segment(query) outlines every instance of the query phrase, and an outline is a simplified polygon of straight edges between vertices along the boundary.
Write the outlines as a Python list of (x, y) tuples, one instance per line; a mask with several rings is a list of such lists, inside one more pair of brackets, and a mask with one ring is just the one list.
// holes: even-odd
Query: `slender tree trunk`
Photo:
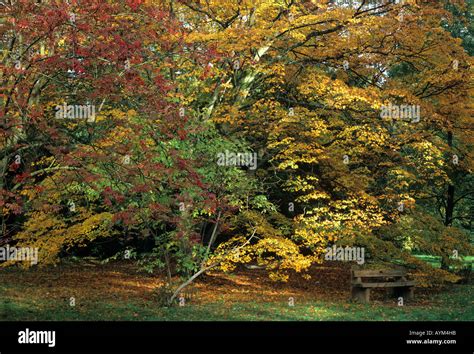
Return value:
[[(206, 267), (204, 267), (203, 263), (200, 270), (198, 271), (182, 284), (178, 287), (169, 300), (169, 304), (171, 305), (176, 298), (181, 292), (183, 289), (189, 285), (197, 278), (202, 274), (203, 274), (209, 270), (219, 265), (219, 263), (215, 263), (211, 264)], [(252, 240), (255, 235), (256, 231), (256, 229), (255, 229), (250, 237), (244, 244), (239, 247), (232, 249), (231, 253), (232, 252), (233, 252), (240, 249), (244, 247)]]
[(444, 221), (445, 226), (451, 226), (452, 224), (453, 215), (454, 209), (454, 195), (455, 189), (453, 185), (449, 185), (447, 191), (447, 201), (446, 206), (445, 223)]
[(203, 268), (202, 268), (191, 277), (185, 282), (178, 287), (171, 297), (169, 301), (170, 306), (171, 305), (175, 299), (181, 292), (182, 290), (190, 284), (198, 277), (202, 274), (211, 269), (215, 267), (218, 264), (213, 264), (207, 267)]
[(207, 249), (202, 261), (201, 266), (202, 267), (207, 260), (212, 246), (217, 236), (217, 230), (219, 226), (219, 223), (221, 215), (221, 211), (219, 211), (213, 230), (212, 234), (209, 241)]
[[(454, 199), (455, 189), (454, 185), (450, 183), (448, 186), (447, 193), (445, 215), (444, 226), (450, 226), (452, 225), (454, 209)], [(447, 256), (442, 256), (441, 265), (441, 269), (445, 270), (449, 270), (449, 267), (447, 263)], [(453, 146), (453, 135), (452, 131), (448, 131), (448, 146), (451, 147)]]
[[(454, 196), (455, 190), (454, 185), (451, 184), (448, 186), (447, 193), (446, 211), (445, 216), (445, 223), (444, 221), (445, 226), (450, 226), (452, 223), (453, 214), (454, 210)], [(453, 146), (453, 135), (452, 131), (448, 131), (448, 146), (451, 147)]]
[(166, 250), (165, 253), (165, 258), (167, 274), (168, 284), (171, 284), (172, 278), (171, 269), (171, 265), (168, 250)]

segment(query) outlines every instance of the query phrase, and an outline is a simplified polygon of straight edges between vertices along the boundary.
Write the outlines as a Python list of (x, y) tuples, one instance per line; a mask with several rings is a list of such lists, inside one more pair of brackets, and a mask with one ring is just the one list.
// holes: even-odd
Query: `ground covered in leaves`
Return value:
[(474, 301), (472, 284), (456, 285), (443, 289), (415, 289), (415, 301), (400, 306), (390, 294), (381, 289), (372, 292), (372, 302), (368, 305), (350, 303), (350, 268), (328, 265), (315, 267), (311, 271), (311, 280), (306, 280), (296, 274), (288, 283), (276, 283), (270, 280), (264, 270), (241, 269), (231, 274), (212, 273), (199, 279), (192, 289), (187, 291), (183, 305), (165, 307), (158, 305), (160, 298), (158, 289), (164, 284), (164, 277), (141, 272), (133, 263), (123, 262), (106, 264), (91, 261), (78, 263), (71, 263), (58, 267), (32, 270), (0, 269), (0, 320), (241, 320), (457, 320), (474, 320)]

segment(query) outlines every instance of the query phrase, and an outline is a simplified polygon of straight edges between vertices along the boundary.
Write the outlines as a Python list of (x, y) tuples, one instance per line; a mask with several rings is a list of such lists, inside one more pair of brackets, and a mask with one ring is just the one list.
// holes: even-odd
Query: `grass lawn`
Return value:
[[(414, 256), (418, 258), (425, 262), (430, 263), (433, 267), (438, 268), (442, 267), (441, 266), (441, 258), (440, 256), (436, 256), (421, 254), (417, 255)], [(464, 257), (463, 258), (463, 264), (467, 265), (472, 264), (474, 263), (474, 256), (466, 256)]]
[[(373, 293), (373, 300), (368, 306), (349, 302), (349, 287), (347, 269), (332, 267), (320, 267), (314, 270), (314, 275), (311, 281), (296, 279), (284, 284), (272, 283), (261, 271), (244, 271), (233, 274), (212, 274), (201, 279), (196, 285), (197, 296), (183, 306), (161, 307), (157, 305), (155, 291), (163, 280), (139, 272), (130, 264), (114, 265), (76, 265), (63, 268), (60, 273), (53, 269), (26, 271), (16, 270), (0, 270), (0, 320), (12, 321), (23, 320), (143, 320), (179, 321), (260, 320), (272, 321), (381, 320), (399, 321), (410, 320), (453, 320), (474, 321), (474, 308), (473, 285), (459, 285), (437, 292), (420, 289), (415, 290), (415, 301), (398, 307), (397, 301), (381, 291)], [(294, 306), (289, 305), (289, 297), (294, 298)], [(71, 296), (75, 301), (75, 306), (70, 306)]]

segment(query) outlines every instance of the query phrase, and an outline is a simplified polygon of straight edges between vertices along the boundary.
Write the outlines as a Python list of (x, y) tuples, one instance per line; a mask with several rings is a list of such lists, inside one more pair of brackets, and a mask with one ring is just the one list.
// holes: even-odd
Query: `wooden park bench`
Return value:
[(407, 280), (407, 271), (402, 269), (396, 270), (385, 269), (379, 270), (363, 270), (355, 268), (351, 268), (351, 277), (352, 299), (365, 303), (369, 303), (370, 299), (370, 290), (373, 288), (392, 288), (395, 297), (403, 297), (404, 300), (411, 300), (414, 296), (414, 291), (415, 281)]

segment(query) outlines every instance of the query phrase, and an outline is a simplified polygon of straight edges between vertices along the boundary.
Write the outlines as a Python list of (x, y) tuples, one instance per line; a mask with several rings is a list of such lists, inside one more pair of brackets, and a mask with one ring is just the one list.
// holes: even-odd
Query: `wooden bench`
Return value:
[(384, 269), (380, 270), (362, 270), (353, 268), (351, 271), (351, 289), (352, 299), (365, 303), (369, 303), (370, 299), (370, 290), (373, 288), (392, 288), (394, 297), (403, 297), (404, 300), (412, 300), (414, 296), (414, 291), (413, 287), (416, 285), (415, 281), (407, 280), (407, 272), (401, 269), (397, 270)]

